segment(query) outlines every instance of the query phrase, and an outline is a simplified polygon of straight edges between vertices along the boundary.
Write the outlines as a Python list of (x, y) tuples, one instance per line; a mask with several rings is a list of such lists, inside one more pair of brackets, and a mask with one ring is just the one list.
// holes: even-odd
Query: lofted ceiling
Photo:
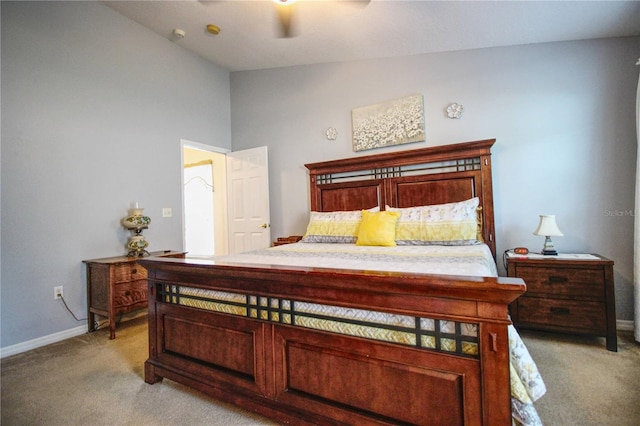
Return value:
[[(277, 7), (273, 0), (249, 1), (225, 1), (184, 0), (180, 1), (102, 1), (109, 7), (167, 39), (230, 71), (236, 71), (412, 55), (427, 53), (535, 43), (640, 35), (640, 1), (486, 1), (312, 0), (298, 0), (294, 3), (292, 37), (280, 37)], [(205, 31), (207, 24), (214, 24), (222, 29), (216, 36)], [(185, 32), (181, 39), (172, 33), (177, 28)]]

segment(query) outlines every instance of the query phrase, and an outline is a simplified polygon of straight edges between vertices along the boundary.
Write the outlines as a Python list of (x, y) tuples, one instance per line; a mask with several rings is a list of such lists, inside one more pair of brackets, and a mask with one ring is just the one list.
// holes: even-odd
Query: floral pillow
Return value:
[[(354, 211), (316, 212), (311, 212), (310, 219), (306, 232), (301, 242), (312, 243), (355, 243), (357, 239), (359, 227), (362, 217), (362, 210)], [(379, 207), (375, 207), (367, 211), (379, 211)]]
[(405, 208), (394, 208), (386, 205), (386, 210), (401, 212), (396, 228), (396, 245), (465, 245), (478, 244), (478, 213), (479, 197), (474, 198), (460, 202)]

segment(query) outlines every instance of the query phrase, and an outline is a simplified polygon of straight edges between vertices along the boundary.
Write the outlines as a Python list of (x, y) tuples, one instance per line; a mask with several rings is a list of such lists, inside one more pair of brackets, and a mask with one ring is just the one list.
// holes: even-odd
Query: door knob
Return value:
[(269, 226), (265, 223), (260, 226), (265, 229)]

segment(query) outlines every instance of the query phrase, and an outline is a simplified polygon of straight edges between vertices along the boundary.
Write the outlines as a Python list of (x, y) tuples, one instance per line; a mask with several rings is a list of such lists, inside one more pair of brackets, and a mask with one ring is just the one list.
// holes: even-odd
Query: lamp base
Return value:
[(545, 241), (543, 248), (541, 252), (542, 255), (556, 255), (558, 254), (554, 247), (554, 245), (550, 237), (551, 236), (546, 236)]

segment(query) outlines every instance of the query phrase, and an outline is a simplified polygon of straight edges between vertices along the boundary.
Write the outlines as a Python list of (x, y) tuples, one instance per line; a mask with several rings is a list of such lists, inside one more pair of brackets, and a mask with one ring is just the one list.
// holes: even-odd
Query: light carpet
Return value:
[[(116, 340), (108, 340), (108, 330), (104, 329), (3, 359), (1, 366), (1, 426), (22, 425), (72, 426), (79, 425), (269, 425), (274, 423), (254, 414), (214, 400), (198, 392), (168, 380), (152, 385), (145, 384), (143, 364), (147, 357), (147, 318), (141, 317), (119, 325)], [(619, 353), (608, 352), (604, 347), (604, 339), (529, 332), (523, 332), (522, 336), (539, 368), (549, 391), (536, 404), (544, 424), (548, 426), (566, 426), (640, 425), (640, 345), (633, 341), (631, 333), (619, 333)]]

